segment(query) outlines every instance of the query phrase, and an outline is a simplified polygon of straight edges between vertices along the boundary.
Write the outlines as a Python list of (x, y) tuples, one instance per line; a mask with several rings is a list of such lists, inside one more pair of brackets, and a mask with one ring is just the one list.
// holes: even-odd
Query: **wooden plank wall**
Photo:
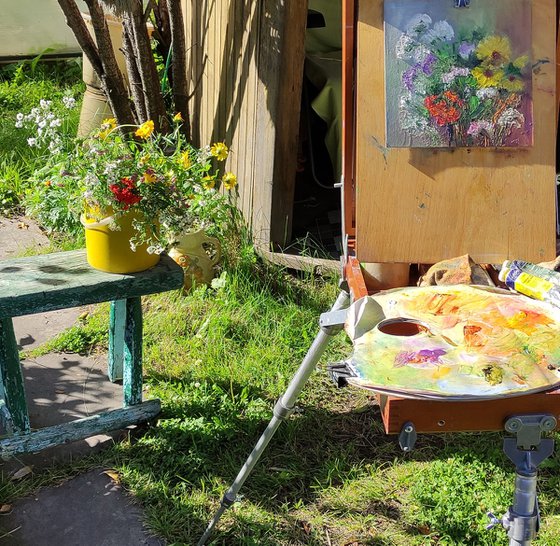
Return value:
[(303, 46), (307, 0), (184, 0), (187, 48), (189, 53), (190, 102), (192, 125), (198, 129), (193, 135), (195, 144), (204, 145), (218, 141), (225, 141), (232, 149), (225, 168), (236, 173), (239, 181), (239, 205), (251, 227), (257, 244), (268, 248), (271, 241), (278, 241), (290, 228), (297, 149), (297, 138), (303, 67)]

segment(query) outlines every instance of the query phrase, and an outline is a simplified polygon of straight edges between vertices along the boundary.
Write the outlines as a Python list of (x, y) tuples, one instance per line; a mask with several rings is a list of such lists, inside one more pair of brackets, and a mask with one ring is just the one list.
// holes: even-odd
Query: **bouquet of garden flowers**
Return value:
[[(99, 130), (86, 140), (73, 139), (73, 147), (65, 146), (56, 130), (57, 124), (50, 125), (57, 117), (49, 117), (50, 104), (46, 101), (31, 114), (18, 116), (17, 126), (36, 125), (38, 134), (30, 139), (30, 145), (43, 147), (49, 151), (45, 166), (34, 174), (39, 189), (31, 209), (45, 224), (55, 227), (77, 227), (80, 217), (87, 222), (98, 222), (109, 218), (111, 228), (118, 229), (118, 218), (133, 212), (134, 235), (130, 240), (131, 249), (145, 243), (150, 253), (160, 253), (180, 235), (192, 230), (207, 229), (217, 234), (231, 224), (235, 209), (234, 197), (232, 193), (237, 184), (236, 176), (231, 171), (221, 175), (215, 162), (223, 162), (228, 156), (228, 147), (221, 142), (199, 149), (186, 142), (180, 131), (181, 115), (174, 116), (175, 129), (170, 135), (155, 134), (153, 120), (136, 127), (119, 127), (114, 119), (106, 119)], [(41, 126), (48, 117), (47, 126)]]
[(457, 32), (447, 20), (434, 22), (428, 14), (416, 14), (410, 20), (396, 42), (394, 53), (400, 61), (401, 92), (399, 97), (400, 125), (403, 131), (425, 146), (515, 146), (531, 144), (531, 73), (528, 55), (523, 52), (515, 56), (510, 38), (496, 33), (488, 34), (478, 28)]

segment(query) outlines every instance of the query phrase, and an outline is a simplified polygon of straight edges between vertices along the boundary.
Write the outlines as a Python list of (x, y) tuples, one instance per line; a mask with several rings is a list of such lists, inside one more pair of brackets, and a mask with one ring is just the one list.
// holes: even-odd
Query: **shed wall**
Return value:
[(281, 241), (291, 231), (291, 208), (295, 175), (303, 58), (303, 46), (307, 0), (185, 0), (186, 37), (189, 54), (190, 105), (195, 144), (204, 145), (218, 141), (225, 141), (232, 149), (225, 168), (236, 173), (239, 181), (239, 205), (251, 227), (257, 244), (268, 246), (271, 241)]

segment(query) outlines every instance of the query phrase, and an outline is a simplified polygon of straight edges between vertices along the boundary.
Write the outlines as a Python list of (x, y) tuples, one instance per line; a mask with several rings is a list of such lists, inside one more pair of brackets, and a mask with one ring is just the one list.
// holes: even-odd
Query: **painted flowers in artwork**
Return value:
[(502, 33), (484, 31), (480, 29), (459, 30), (446, 20), (434, 21), (430, 15), (418, 12), (410, 18), (401, 31), (392, 52), (386, 52), (398, 60), (400, 84), (400, 92), (398, 100), (400, 129), (415, 142), (422, 142), (421, 146), (438, 147), (479, 146), (484, 147), (529, 145), (532, 137), (531, 110), (531, 68), (527, 51), (515, 51), (511, 39)]

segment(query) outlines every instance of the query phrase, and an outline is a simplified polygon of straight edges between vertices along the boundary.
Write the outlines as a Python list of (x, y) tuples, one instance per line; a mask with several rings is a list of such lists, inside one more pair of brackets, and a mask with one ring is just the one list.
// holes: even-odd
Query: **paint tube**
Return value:
[(499, 274), (499, 279), (503, 282), (510, 288), (516, 291), (532, 298), (547, 302), (560, 307), (560, 274), (556, 272), (531, 263), (518, 260), (509, 261), (507, 259), (503, 264)]

